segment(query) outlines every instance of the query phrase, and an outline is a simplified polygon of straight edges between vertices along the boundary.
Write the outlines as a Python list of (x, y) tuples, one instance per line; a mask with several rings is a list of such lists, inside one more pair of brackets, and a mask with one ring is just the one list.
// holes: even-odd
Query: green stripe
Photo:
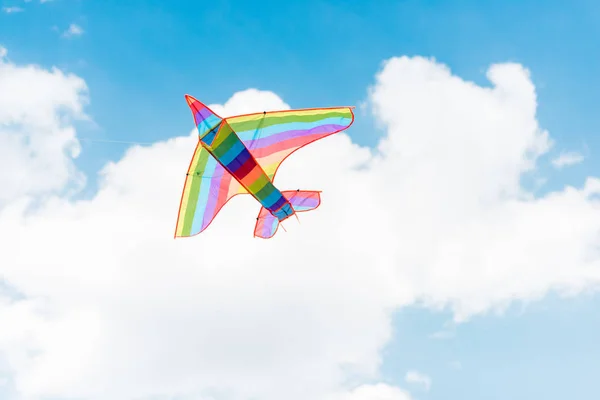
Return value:
[(216, 147), (220, 145), (223, 141), (224, 140), (229, 137), (232, 131), (232, 130), (228, 124), (224, 123), (222, 123), (212, 143), (211, 147)]
[(206, 179), (202, 179), (202, 174), (205, 170), (209, 159), (210, 154), (205, 148), (201, 147), (199, 151), (198, 161), (195, 164), (191, 170), (189, 179), (192, 179), (188, 199), (187, 206), (183, 223), (182, 235), (186, 236), (190, 235), (195, 214), (202, 181), (206, 184), (210, 184), (210, 180)]
[(269, 196), (275, 189), (274, 185), (272, 184), (267, 184), (261, 189), (257, 192), (256, 193), (256, 197), (260, 198), (258, 199), (263, 199)]
[(268, 178), (265, 174), (261, 174), (253, 183), (249, 185), (249, 188), (251, 192), (255, 194), (270, 182)]
[(236, 122), (227, 122), (233, 130), (238, 132), (242, 132), (247, 130), (256, 129), (258, 123), (263, 128), (279, 124), (295, 122), (313, 122), (338, 116), (341, 117), (351, 118), (351, 113), (349, 109), (346, 110), (334, 111), (318, 114), (309, 114), (303, 115), (292, 112), (280, 112), (279, 115), (270, 115), (267, 113), (262, 119)]
[(233, 147), (235, 143), (239, 141), (239, 138), (232, 131), (227, 134), (228, 136), (218, 144), (215, 146), (211, 146), (211, 150), (218, 160), (219, 159), (226, 154), (228, 150), (229, 150)]

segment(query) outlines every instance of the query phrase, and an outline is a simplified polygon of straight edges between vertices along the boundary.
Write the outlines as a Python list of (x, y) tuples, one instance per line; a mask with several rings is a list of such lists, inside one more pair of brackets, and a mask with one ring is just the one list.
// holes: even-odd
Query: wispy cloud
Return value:
[(22, 12), (24, 11), (24, 9), (20, 7), (16, 6), (13, 6), (9, 7), (3, 7), (2, 10), (3, 12), (8, 14)]
[(582, 154), (575, 152), (567, 152), (563, 153), (556, 158), (551, 161), (554, 167), (559, 169), (564, 167), (573, 165), (578, 164), (584, 161), (584, 157)]
[(462, 363), (459, 361), (453, 361), (449, 363), (449, 367), (453, 369), (459, 370), (462, 369)]
[(83, 27), (82, 29), (79, 25), (73, 24), (71, 24), (68, 29), (64, 32), (62, 36), (68, 38), (82, 35), (84, 32)]
[(447, 330), (443, 330), (432, 333), (428, 337), (432, 339), (436, 339), (440, 340), (453, 338), (455, 336), (455, 332)]
[(6, 48), (0, 45), (0, 60), (4, 58), (7, 54), (8, 52)]
[(423, 386), (427, 392), (430, 388), (432, 383), (432, 379), (427, 375), (414, 370), (412, 371), (408, 371), (405, 376), (405, 381), (410, 384), (419, 384)]

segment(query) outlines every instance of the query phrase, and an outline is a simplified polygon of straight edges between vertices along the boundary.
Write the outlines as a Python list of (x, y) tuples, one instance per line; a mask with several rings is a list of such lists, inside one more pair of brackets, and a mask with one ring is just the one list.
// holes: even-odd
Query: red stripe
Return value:
[(240, 180), (244, 178), (256, 165), (256, 164), (255, 160), (251, 157), (246, 160), (235, 172), (236, 177)]
[(254, 167), (243, 179), (242, 182), (243, 186), (248, 187), (264, 173), (257, 163)]
[(254, 158), (261, 158), (266, 157), (274, 153), (290, 149), (291, 148), (302, 146), (310, 142), (326, 136), (331, 135), (331, 132), (326, 134), (316, 134), (308, 136), (302, 136), (294, 138), (289, 139), (285, 141), (276, 143), (270, 146), (258, 149), (252, 150)]
[(231, 180), (232, 176), (224, 171), (225, 175), (222, 178), (219, 188), (219, 192), (215, 208), (215, 215), (223, 204), (228, 200), (227, 196), (228, 196)]

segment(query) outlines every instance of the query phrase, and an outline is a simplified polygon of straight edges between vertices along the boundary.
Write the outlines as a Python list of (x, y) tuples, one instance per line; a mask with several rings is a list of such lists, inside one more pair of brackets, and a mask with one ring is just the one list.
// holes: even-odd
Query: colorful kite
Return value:
[(192, 111), (199, 135), (199, 140), (188, 170), (180, 205), (175, 237), (186, 237), (198, 234), (207, 228), (221, 208), (234, 196), (240, 194), (251, 194), (262, 206), (257, 219), (254, 236), (267, 239), (273, 237), (280, 223), (298, 212), (316, 209), (320, 204), (320, 192), (296, 190), (283, 192), (274, 187), (273, 180), (280, 164), (293, 152), (310, 143), (348, 128), (354, 121), (353, 107), (348, 107), (290, 110), (258, 113), (224, 118), (218, 116), (206, 106), (191, 96), (185, 95), (187, 102)]

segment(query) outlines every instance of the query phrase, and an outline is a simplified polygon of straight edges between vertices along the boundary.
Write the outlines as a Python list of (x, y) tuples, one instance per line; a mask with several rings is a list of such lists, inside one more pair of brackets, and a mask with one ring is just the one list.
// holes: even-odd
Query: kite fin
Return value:
[(265, 207), (261, 207), (256, 223), (254, 233), (254, 237), (259, 237), (264, 239), (268, 239), (274, 236), (277, 230), (279, 225), (279, 221), (277, 217), (272, 214)]
[(309, 211), (317, 208), (320, 204), (320, 191), (305, 191), (297, 190), (295, 191), (283, 191), (282, 193), (284, 197), (286, 197), (292, 206), (293, 210), (297, 212)]
[[(295, 214), (297, 212), (302, 212), (316, 209), (320, 204), (320, 191), (303, 191), (297, 190), (295, 191), (286, 191), (282, 192), (283, 196), (289, 201)], [(291, 213), (279, 218), (264, 207), (261, 207), (255, 227), (254, 236), (266, 239), (273, 237), (278, 229), (280, 222), (292, 215)]]

